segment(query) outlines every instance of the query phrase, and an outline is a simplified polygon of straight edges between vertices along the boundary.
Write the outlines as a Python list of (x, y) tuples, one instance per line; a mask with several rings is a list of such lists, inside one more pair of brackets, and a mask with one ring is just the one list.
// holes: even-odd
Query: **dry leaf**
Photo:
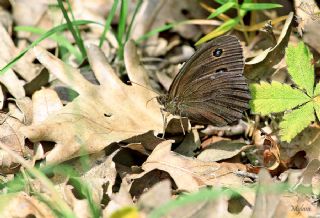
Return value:
[[(234, 194), (238, 197), (232, 196), (233, 192), (229, 190), (221, 190), (222, 196), (220, 196), (216, 199), (206, 197), (206, 195), (196, 201), (192, 201), (189, 203), (180, 204), (179, 207), (167, 208), (172, 210), (170, 210), (162, 217), (195, 217), (208, 218), (215, 217), (219, 218), (250, 217), (252, 210), (245, 200), (241, 196), (237, 196), (235, 192)], [(186, 199), (190, 196), (185, 196)], [(236, 205), (238, 208), (233, 207)], [(190, 198), (191, 201), (191, 195)]]
[(171, 182), (168, 180), (163, 180), (152, 187), (146, 192), (141, 195), (137, 204), (138, 205), (139, 209), (148, 214), (150, 212), (154, 209), (166, 203), (170, 200), (171, 200)]
[[(135, 18), (132, 30), (132, 38), (137, 39), (141, 36), (154, 29), (162, 26), (166, 24), (185, 20), (193, 18), (203, 18), (207, 16), (207, 12), (204, 11), (200, 6), (198, 2), (191, 0), (184, 1), (174, 0), (153, 0), (149, 1), (144, 1), (139, 12)], [(146, 52), (151, 56), (158, 56), (167, 52), (168, 46), (168, 41), (158, 37), (158, 33), (157, 35), (151, 37), (144, 43), (149, 46), (146, 48)], [(181, 25), (172, 29), (176, 31), (182, 36), (189, 39), (197, 37), (201, 30), (197, 26), (189, 25)]]
[[(24, 136), (20, 133), (20, 128), (25, 125), (20, 121), (18, 119), (14, 118), (7, 114), (0, 114), (0, 142), (4, 144), (10, 148), (12, 150), (21, 156), (24, 156), (26, 151), (24, 145), (25, 145), (24, 140)], [(17, 167), (21, 165), (10, 155), (5, 151), (4, 150), (0, 150), (0, 169), (1, 173), (5, 174), (14, 172), (19, 169)]]
[(197, 157), (197, 159), (204, 161), (219, 161), (231, 158), (239, 154), (242, 150), (242, 149), (246, 144), (242, 142), (236, 141), (222, 140), (224, 141), (219, 141), (206, 146), (206, 147)]
[(55, 163), (64, 161), (80, 155), (82, 147), (89, 153), (94, 153), (99, 151), (114, 142), (118, 142), (154, 129), (157, 132), (161, 132), (163, 124), (159, 105), (155, 98), (156, 94), (143, 87), (149, 87), (147, 75), (137, 58), (134, 44), (130, 41), (126, 47), (125, 63), (130, 80), (140, 84), (130, 86), (123, 83), (116, 75), (112, 68), (106, 63), (106, 59), (100, 50), (95, 46), (90, 46), (87, 51), (90, 63), (97, 79), (101, 85), (94, 85), (90, 83), (81, 76), (79, 71), (65, 64), (55, 57), (46, 51), (38, 47), (34, 49), (38, 60), (58, 78), (79, 94), (75, 100), (47, 118), (44, 122), (24, 128), (23, 132), (31, 141), (53, 141), (57, 143), (54, 149), (47, 155), (47, 163)]
[(110, 201), (106, 207), (103, 211), (103, 217), (107, 217), (109, 218), (111, 214), (112, 214), (119, 209), (129, 206), (133, 206), (133, 201), (131, 196), (129, 192), (129, 187), (127, 183), (123, 180), (121, 184), (119, 192), (114, 194), (110, 197)]
[(65, 199), (71, 206), (72, 210), (77, 218), (84, 218), (91, 217), (90, 215), (91, 213), (88, 200), (86, 199), (77, 199), (73, 192), (73, 187), (69, 185), (63, 185), (63, 195)]
[(5, 207), (2, 207), (0, 214), (1, 217), (11, 218), (24, 217), (51, 218), (57, 217), (51, 212), (51, 209), (46, 205), (35, 198), (27, 195), (26, 193), (22, 192), (18, 193), (11, 194), (3, 195), (2, 195), (0, 200), (5, 203)]
[(293, 188), (293, 189), (297, 189), (302, 187), (302, 186), (306, 187), (311, 188), (312, 181), (313, 175), (314, 177), (320, 168), (320, 161), (317, 159), (312, 159), (307, 166), (303, 171), (298, 182)]
[(193, 128), (191, 132), (186, 135), (183, 141), (174, 151), (182, 155), (189, 157), (193, 157), (195, 154), (196, 149), (199, 149), (201, 143), (198, 131), (197, 129)]
[[(2, 67), (10, 61), (15, 57), (16, 57), (19, 52), (19, 50), (15, 47), (14, 43), (11, 38), (11, 37), (7, 32), (1, 24), (0, 26), (0, 38), (1, 36), (0, 45), (2, 51), (0, 54), (0, 63), (1, 67)], [(39, 71), (38, 66), (32, 63), (32, 60), (28, 60), (25, 55), (13, 66), (13, 70), (17, 72), (26, 82), (30, 82), (31, 81), (38, 75)], [(17, 86), (16, 89), (17, 89), (22, 85), (24, 85), (25, 81), (19, 80), (13, 85)], [(7, 73), (4, 74), (0, 76), (3, 76)]]
[(252, 218), (258, 218), (281, 217), (287, 217), (289, 210), (289, 209), (280, 198), (281, 193), (277, 190), (273, 190), (270, 188), (270, 184), (275, 184), (273, 180), (271, 178), (269, 172), (264, 169), (261, 169), (259, 175), (259, 185), (258, 187), (256, 199), (253, 210)]
[(287, 46), (290, 37), (293, 18), (294, 15), (292, 11), (288, 16), (281, 33), (278, 39), (277, 43), (273, 48), (269, 48), (264, 51), (260, 54), (245, 64), (245, 71), (244, 73), (245, 77), (251, 80), (257, 81), (261, 79), (266, 78), (271, 75), (274, 71), (273, 66), (277, 64), (281, 61), (285, 54), (285, 49)]
[(81, 177), (88, 183), (89, 183), (92, 190), (93, 199), (95, 200), (98, 205), (103, 198), (105, 193), (105, 187), (107, 186), (106, 194), (107, 193), (110, 197), (112, 193), (112, 188), (115, 182), (117, 174), (115, 164), (112, 159), (117, 154), (118, 150), (106, 157), (104, 157), (104, 160), (99, 159), (98, 164), (90, 168), (90, 170), (85, 173)]
[(63, 106), (57, 94), (54, 90), (50, 89), (42, 88), (41, 90), (37, 91), (32, 95), (33, 113), (33, 124), (41, 123), (43, 121), (51, 114), (60, 110)]
[(195, 191), (202, 187), (207, 185), (218, 186), (240, 185), (242, 183), (241, 179), (234, 174), (236, 171), (245, 169), (244, 165), (231, 163), (233, 164), (223, 163), (219, 164), (215, 162), (207, 162), (201, 161), (196, 159), (183, 156), (171, 151), (171, 145), (173, 141), (168, 140), (158, 145), (147, 159), (142, 166), (142, 168), (145, 172), (137, 175), (133, 175), (129, 178), (136, 179), (141, 177), (147, 173), (155, 169), (161, 170), (169, 173), (179, 189), (189, 191)]

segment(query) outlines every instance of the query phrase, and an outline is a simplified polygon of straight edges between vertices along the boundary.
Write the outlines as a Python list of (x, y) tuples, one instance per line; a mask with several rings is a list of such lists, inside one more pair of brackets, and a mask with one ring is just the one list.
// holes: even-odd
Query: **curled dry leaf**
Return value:
[(15, 118), (19, 120), (21, 122), (26, 125), (30, 125), (32, 122), (33, 117), (32, 112), (32, 102), (30, 98), (28, 97), (23, 97), (25, 98), (17, 99), (7, 99), (14, 101), (15, 104), (11, 103), (10, 102), (8, 106), (9, 108), (9, 112), (10, 116)]
[(162, 118), (159, 105), (155, 98), (156, 94), (143, 87), (149, 87), (149, 82), (147, 78), (147, 74), (139, 62), (133, 42), (129, 42), (126, 46), (125, 57), (125, 64), (130, 80), (139, 84), (130, 86), (123, 83), (116, 75), (111, 66), (107, 64), (106, 59), (98, 47), (94, 46), (88, 47), (87, 51), (90, 64), (100, 85), (91, 84), (80, 75), (79, 71), (65, 64), (57, 58), (39, 47), (34, 49), (37, 58), (46, 68), (58, 78), (79, 94), (75, 100), (50, 116), (42, 123), (26, 127), (22, 130), (26, 137), (33, 141), (52, 141), (57, 143), (53, 150), (48, 154), (46, 160), (50, 163), (55, 163), (64, 161), (80, 155), (83, 147), (88, 153), (94, 153), (99, 151), (114, 142), (118, 142), (154, 129), (157, 132), (161, 132), (163, 126), (162, 122)]
[(273, 48), (269, 48), (264, 51), (260, 54), (251, 60), (247, 62), (246, 61), (244, 74), (247, 78), (251, 80), (258, 81), (261, 79), (266, 78), (276, 71), (272, 67), (277, 64), (281, 61), (285, 54), (285, 49), (287, 46), (290, 37), (294, 14), (291, 12), (288, 16), (277, 42), (277, 43)]
[[(19, 129), (24, 125), (22, 122), (17, 119), (12, 117), (7, 114), (0, 114), (0, 142), (2, 143), (18, 154), (22, 156), (24, 156), (25, 152), (24, 141), (24, 137), (21, 133)], [(11, 173), (15, 172), (18, 168), (20, 165), (14, 158), (5, 151), (4, 150), (0, 150), (0, 172), (4, 174)]]
[(202, 187), (207, 185), (218, 186), (240, 185), (242, 183), (240, 178), (233, 173), (239, 170), (245, 170), (244, 165), (240, 164), (234, 164), (210, 162), (201, 161), (196, 159), (183, 156), (171, 151), (172, 140), (168, 140), (163, 142), (156, 147), (148, 158), (141, 167), (145, 171), (140, 174), (131, 176), (130, 179), (136, 179), (141, 177), (147, 173), (151, 171), (156, 169), (164, 171), (169, 173), (179, 189), (189, 191), (195, 191)]

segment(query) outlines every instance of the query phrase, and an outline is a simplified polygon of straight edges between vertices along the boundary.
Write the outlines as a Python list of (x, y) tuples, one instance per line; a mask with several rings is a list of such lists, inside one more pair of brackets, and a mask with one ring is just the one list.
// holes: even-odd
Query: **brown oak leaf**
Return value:
[(51, 141), (56, 142), (55, 147), (48, 154), (46, 158), (47, 163), (58, 163), (81, 155), (84, 150), (91, 154), (99, 151), (114, 142), (118, 142), (148, 131), (153, 130), (160, 133), (163, 127), (162, 118), (159, 105), (155, 98), (156, 94), (145, 87), (150, 87), (146, 71), (140, 64), (133, 42), (128, 42), (125, 49), (125, 63), (127, 72), (130, 80), (140, 85), (135, 84), (131, 85), (124, 84), (118, 77), (112, 68), (107, 62), (105, 57), (98, 47), (92, 45), (87, 48), (88, 58), (92, 69), (100, 85), (95, 85), (83, 78), (79, 71), (66, 64), (48, 52), (39, 47), (33, 48), (37, 58), (47, 69), (59, 79), (80, 95), (75, 100), (65, 106), (60, 110), (51, 114), (45, 121), (23, 128), (21, 132), (33, 142), (40, 141)]

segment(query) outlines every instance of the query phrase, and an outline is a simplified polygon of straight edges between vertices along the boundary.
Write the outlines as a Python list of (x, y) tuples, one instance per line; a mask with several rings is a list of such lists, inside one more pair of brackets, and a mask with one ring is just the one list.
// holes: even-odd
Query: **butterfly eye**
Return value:
[(220, 57), (222, 54), (223, 53), (222, 49), (218, 48), (213, 51), (213, 55), (216, 57)]

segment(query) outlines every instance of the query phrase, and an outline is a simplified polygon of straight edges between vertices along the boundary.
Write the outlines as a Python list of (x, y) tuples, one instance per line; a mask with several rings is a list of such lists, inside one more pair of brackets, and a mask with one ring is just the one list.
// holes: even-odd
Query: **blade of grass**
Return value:
[(201, 44), (225, 33), (230, 30), (236, 25), (238, 24), (240, 20), (239, 18), (234, 18), (236, 19), (231, 19), (228, 21), (203, 37), (195, 43), (196, 46)]
[(119, 48), (117, 52), (117, 55), (120, 60), (123, 60), (124, 42), (124, 36), (126, 29), (126, 20), (128, 12), (128, 0), (121, 0), (120, 18), (119, 21), (118, 28), (117, 39), (119, 44)]
[[(257, 24), (249, 26), (236, 25), (234, 28), (237, 30), (242, 31), (256, 31), (260, 29), (264, 26), (267, 21), (264, 21)], [(278, 17), (272, 20), (271, 19), (272, 25), (282, 22), (282, 21), (287, 19), (287, 15), (279, 17)], [(203, 3), (200, 3), (201, 7), (202, 7), (206, 10), (212, 13), (216, 12), (215, 11), (215, 9)], [(231, 19), (230, 17), (224, 14), (220, 14), (220, 15), (216, 16), (223, 21), (225, 21), (225, 22)]]
[(135, 19), (136, 15), (138, 12), (141, 6), (143, 1), (142, 0), (138, 0), (138, 1), (135, 8), (133, 15), (128, 28), (125, 39), (125, 42), (127, 42), (131, 34), (131, 31), (133, 23)]
[(83, 40), (81, 39), (81, 35), (76, 32), (76, 30), (73, 25), (71, 20), (70, 19), (66, 10), (63, 5), (62, 0), (57, 0), (61, 11), (62, 11), (64, 17), (67, 23), (69, 31), (71, 32), (81, 52), (83, 57), (85, 58), (86, 56), (86, 51), (84, 47)]
[(114, 0), (112, 7), (106, 20), (103, 32), (100, 38), (99, 45), (100, 49), (102, 47), (104, 40), (105, 42), (106, 35), (110, 28), (112, 20), (113, 20), (118, 4), (119, 0)]
[(123, 42), (123, 37), (126, 30), (126, 21), (128, 10), (128, 0), (121, 0), (121, 4), (120, 15), (118, 28), (117, 37), (117, 39), (120, 46)]
[(273, 3), (244, 3), (241, 5), (241, 9), (248, 11), (255, 10), (264, 10), (278, 8), (283, 7), (282, 5)]
[(208, 18), (209, 19), (211, 19), (223, 13), (232, 8), (236, 5), (235, 2), (227, 2), (227, 3), (219, 7), (214, 11), (216, 12), (211, 13)]
[(176, 23), (166, 24), (160, 27), (154, 29), (138, 38), (136, 41), (138, 43), (139, 43), (144, 40), (145, 40), (150, 37), (157, 34), (157, 33), (165, 31), (170, 29), (174, 27), (175, 26), (179, 25), (179, 24), (183, 22), (180, 22)]
[[(52, 35), (49, 38), (53, 40), (58, 43), (65, 48), (76, 57), (77, 61), (81, 62), (82, 60), (82, 56), (80, 52), (79, 54), (79, 50), (78, 50), (62, 35), (57, 35), (57, 33)], [(46, 30), (39, 28), (31, 26), (18, 26), (14, 27), (15, 32), (16, 31), (21, 31), (28, 32), (36, 34), (41, 35), (46, 33)]]
[[(14, 58), (0, 70), (0, 75), (1, 75), (7, 71), (9, 69), (29, 50), (33, 47), (37, 45), (42, 41), (47, 38), (56, 33), (59, 32), (63, 31), (68, 28), (68, 24), (62, 24), (51, 29), (37, 39), (24, 49)], [(97, 22), (86, 20), (79, 20), (77, 21), (72, 22), (73, 25), (79, 25), (92, 24), (96, 24), (103, 25)]]

